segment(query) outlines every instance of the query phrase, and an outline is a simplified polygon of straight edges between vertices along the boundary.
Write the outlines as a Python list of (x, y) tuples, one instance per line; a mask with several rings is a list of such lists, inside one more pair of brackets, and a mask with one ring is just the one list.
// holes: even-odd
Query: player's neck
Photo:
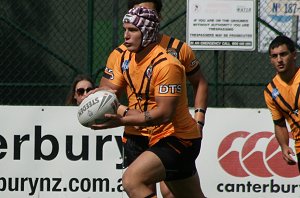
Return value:
[(135, 58), (136, 62), (139, 62), (143, 60), (149, 53), (157, 44), (157, 42), (156, 42), (149, 44), (149, 45), (138, 52), (136, 54)]
[(288, 70), (287, 71), (283, 73), (279, 73), (280, 78), (285, 82), (288, 83), (292, 80), (290, 79), (293, 79), (299, 68), (297, 67), (293, 67), (292, 69)]
[(164, 35), (159, 33), (157, 37), (158, 43), (160, 43), (162, 39), (163, 36)]

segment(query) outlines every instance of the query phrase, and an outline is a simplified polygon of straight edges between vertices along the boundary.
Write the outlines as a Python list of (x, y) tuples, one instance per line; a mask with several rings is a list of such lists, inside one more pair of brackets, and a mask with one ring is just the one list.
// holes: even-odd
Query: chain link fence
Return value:
[[(67, 1), (63, 0), (48, 1), (40, 0), (1, 0), (0, 5), (0, 75), (1, 105), (63, 105), (74, 77), (78, 74), (84, 73), (91, 75), (96, 82), (100, 80), (109, 53), (123, 41), (121, 20), (127, 9), (127, 1), (121, 0), (88, 0), (84, 1), (72, 0)], [(209, 84), (209, 99), (208, 106), (213, 107), (244, 107), (257, 108), (264, 107), (263, 90), (266, 83), (270, 81), (274, 74), (273, 68), (269, 63), (268, 54), (256, 46), (256, 51), (195, 51), (201, 63), (202, 70)], [(163, 0), (164, 7), (162, 12), (163, 20), (161, 24), (161, 32), (174, 36), (184, 41), (186, 33), (186, 0)], [(276, 28), (276, 20), (265, 20), (269, 17), (264, 15), (265, 11), (260, 9), (268, 9), (267, 0), (257, 1), (257, 43), (263, 43), (267, 46), (270, 40), (278, 34), (284, 33), (290, 36), (290, 31), (282, 32)], [(192, 91), (190, 87), (189, 92), (189, 100), (191, 106), (193, 102)]]

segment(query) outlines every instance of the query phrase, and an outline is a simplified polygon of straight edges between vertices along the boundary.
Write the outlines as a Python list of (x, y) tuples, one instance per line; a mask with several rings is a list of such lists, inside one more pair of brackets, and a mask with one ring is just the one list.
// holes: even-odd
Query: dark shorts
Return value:
[(193, 176), (197, 172), (196, 168), (195, 161), (199, 154), (201, 146), (201, 138), (193, 139), (180, 139), (174, 136), (170, 136), (162, 139), (154, 145), (150, 147), (148, 145), (148, 138), (143, 136), (129, 135), (123, 134), (126, 141), (124, 144), (124, 163), (126, 167), (132, 163), (142, 152), (146, 151), (150, 151), (154, 153), (159, 157), (163, 164), (165, 168), (166, 172), (166, 176), (165, 181), (175, 180), (187, 178)]

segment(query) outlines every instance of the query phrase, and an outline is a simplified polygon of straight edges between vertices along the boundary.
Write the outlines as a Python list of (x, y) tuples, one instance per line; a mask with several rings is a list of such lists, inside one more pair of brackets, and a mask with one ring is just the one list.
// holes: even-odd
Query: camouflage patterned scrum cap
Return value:
[(129, 10), (127, 14), (125, 15), (123, 19), (123, 23), (130, 23), (136, 26), (141, 32), (143, 36), (142, 41), (142, 46), (145, 47), (151, 43), (156, 41), (157, 40), (157, 36), (159, 29), (159, 18), (157, 13), (153, 10), (144, 8), (145, 7), (137, 7)]

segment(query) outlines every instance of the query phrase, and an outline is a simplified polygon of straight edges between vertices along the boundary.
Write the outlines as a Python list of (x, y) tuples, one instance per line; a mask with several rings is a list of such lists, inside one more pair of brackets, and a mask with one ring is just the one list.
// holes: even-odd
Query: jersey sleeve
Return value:
[(273, 100), (271, 96), (271, 92), (268, 90), (269, 86), (265, 89), (264, 94), (265, 102), (267, 106), (271, 113), (273, 121), (274, 121), (275, 124), (276, 122), (277, 121), (282, 120), (283, 116), (282, 112), (279, 110), (277, 106)]
[(112, 72), (114, 69), (115, 65), (117, 65), (116, 62), (122, 54), (126, 49), (127, 48), (123, 45), (120, 45), (120, 46), (114, 49), (110, 54), (106, 62), (106, 66), (104, 72), (103, 77), (108, 79), (112, 79), (114, 77), (112, 73)]
[(179, 60), (185, 67), (185, 71), (187, 74), (187, 75), (196, 71), (200, 68), (200, 63), (196, 56), (191, 47), (186, 44), (188, 43), (184, 43), (182, 46), (182, 47), (179, 54)]
[(107, 60), (105, 69), (103, 75), (103, 77), (107, 79), (112, 83), (115, 85), (119, 86), (123, 86), (125, 82), (124, 77), (122, 73), (121, 66), (121, 57), (123, 53), (125, 53), (126, 48), (124, 45), (120, 45), (120, 46), (114, 49), (110, 54)]
[(124, 78), (124, 76), (121, 67), (121, 56), (115, 56), (115, 60), (114, 61), (111, 65), (110, 67), (106, 67), (104, 72), (103, 77), (106, 77), (109, 81), (111, 83), (119, 87), (123, 87), (126, 82)]
[(120, 54), (116, 49), (112, 51), (109, 56), (106, 63), (106, 67), (112, 69), (113, 69), (115, 63), (117, 59)]
[(155, 86), (155, 95), (158, 96), (180, 96), (182, 93), (182, 87), (185, 86), (184, 83), (184, 69), (181, 65), (172, 63), (168, 63), (168, 64), (162, 67), (160, 67), (160, 70), (155, 78), (155, 82), (154, 80)]

